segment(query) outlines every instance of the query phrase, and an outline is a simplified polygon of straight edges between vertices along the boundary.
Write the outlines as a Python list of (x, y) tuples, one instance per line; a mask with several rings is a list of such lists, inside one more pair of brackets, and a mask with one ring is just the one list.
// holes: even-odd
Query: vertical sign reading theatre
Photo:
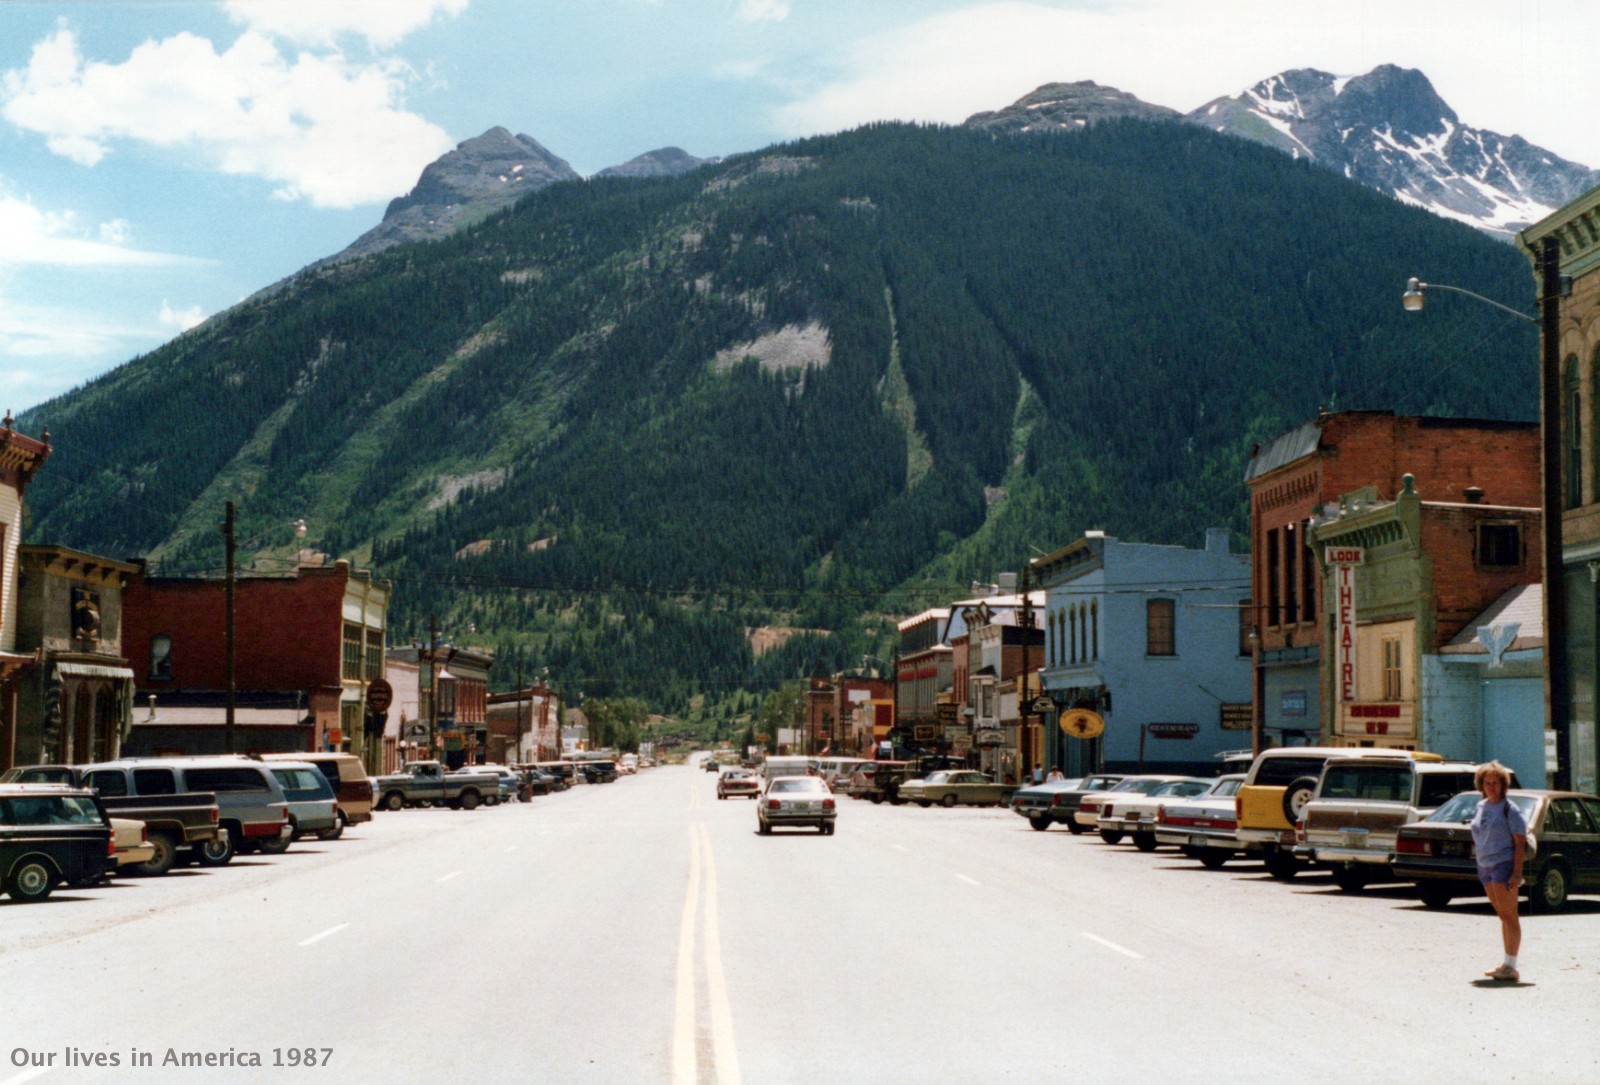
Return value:
[(1364, 550), (1360, 548), (1330, 546), (1325, 549), (1325, 562), (1334, 572), (1334, 599), (1338, 703), (1347, 704), (1357, 700), (1356, 675), (1356, 657), (1354, 640), (1355, 620), (1355, 568), (1364, 561)]

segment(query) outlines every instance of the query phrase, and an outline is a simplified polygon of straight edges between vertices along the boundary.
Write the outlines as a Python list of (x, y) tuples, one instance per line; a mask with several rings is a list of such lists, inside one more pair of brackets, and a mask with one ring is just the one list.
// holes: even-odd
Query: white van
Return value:
[(780, 776), (805, 775), (818, 775), (817, 759), (805, 756), (768, 756), (762, 766), (762, 777), (768, 781)]

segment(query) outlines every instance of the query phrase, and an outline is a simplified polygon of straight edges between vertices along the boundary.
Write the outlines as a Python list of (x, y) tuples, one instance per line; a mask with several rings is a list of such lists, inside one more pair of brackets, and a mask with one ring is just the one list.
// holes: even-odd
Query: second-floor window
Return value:
[(366, 629), (365, 634), (365, 672), (364, 677), (368, 682), (384, 677), (384, 640), (382, 630)]
[(1176, 654), (1175, 645), (1175, 601), (1170, 599), (1153, 599), (1147, 601), (1147, 656), (1172, 656)]
[(1521, 547), (1520, 526), (1516, 524), (1479, 524), (1478, 529), (1478, 546), (1477, 561), (1480, 566), (1503, 567), (1513, 567), (1521, 564)]
[(173, 677), (172, 638), (165, 634), (158, 634), (151, 637), (150, 644), (150, 660), (148, 677), (153, 680), (169, 680)]
[(346, 623), (343, 628), (343, 644), (341, 678), (348, 680), (361, 680), (363, 673), (363, 631), (361, 626)]
[(1384, 701), (1397, 701), (1402, 699), (1402, 658), (1401, 653), (1402, 641), (1398, 638), (1386, 638), (1382, 641), (1383, 657), (1382, 682)]

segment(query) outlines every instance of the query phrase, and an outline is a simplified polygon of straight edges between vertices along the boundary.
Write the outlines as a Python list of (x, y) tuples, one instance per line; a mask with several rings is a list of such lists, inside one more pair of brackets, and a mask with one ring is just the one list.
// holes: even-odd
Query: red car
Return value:
[(727, 798), (731, 795), (746, 796), (755, 800), (759, 795), (761, 787), (759, 780), (753, 772), (743, 769), (731, 769), (720, 774), (717, 785), (717, 796), (719, 800)]

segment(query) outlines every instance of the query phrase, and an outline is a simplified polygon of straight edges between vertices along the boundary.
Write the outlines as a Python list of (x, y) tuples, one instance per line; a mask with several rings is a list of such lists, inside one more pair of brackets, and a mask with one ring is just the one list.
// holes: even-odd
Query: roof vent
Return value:
[(1463, 491), (1463, 495), (1467, 503), (1474, 504), (1478, 504), (1482, 503), (1485, 491), (1480, 487), (1474, 486), (1470, 486)]

